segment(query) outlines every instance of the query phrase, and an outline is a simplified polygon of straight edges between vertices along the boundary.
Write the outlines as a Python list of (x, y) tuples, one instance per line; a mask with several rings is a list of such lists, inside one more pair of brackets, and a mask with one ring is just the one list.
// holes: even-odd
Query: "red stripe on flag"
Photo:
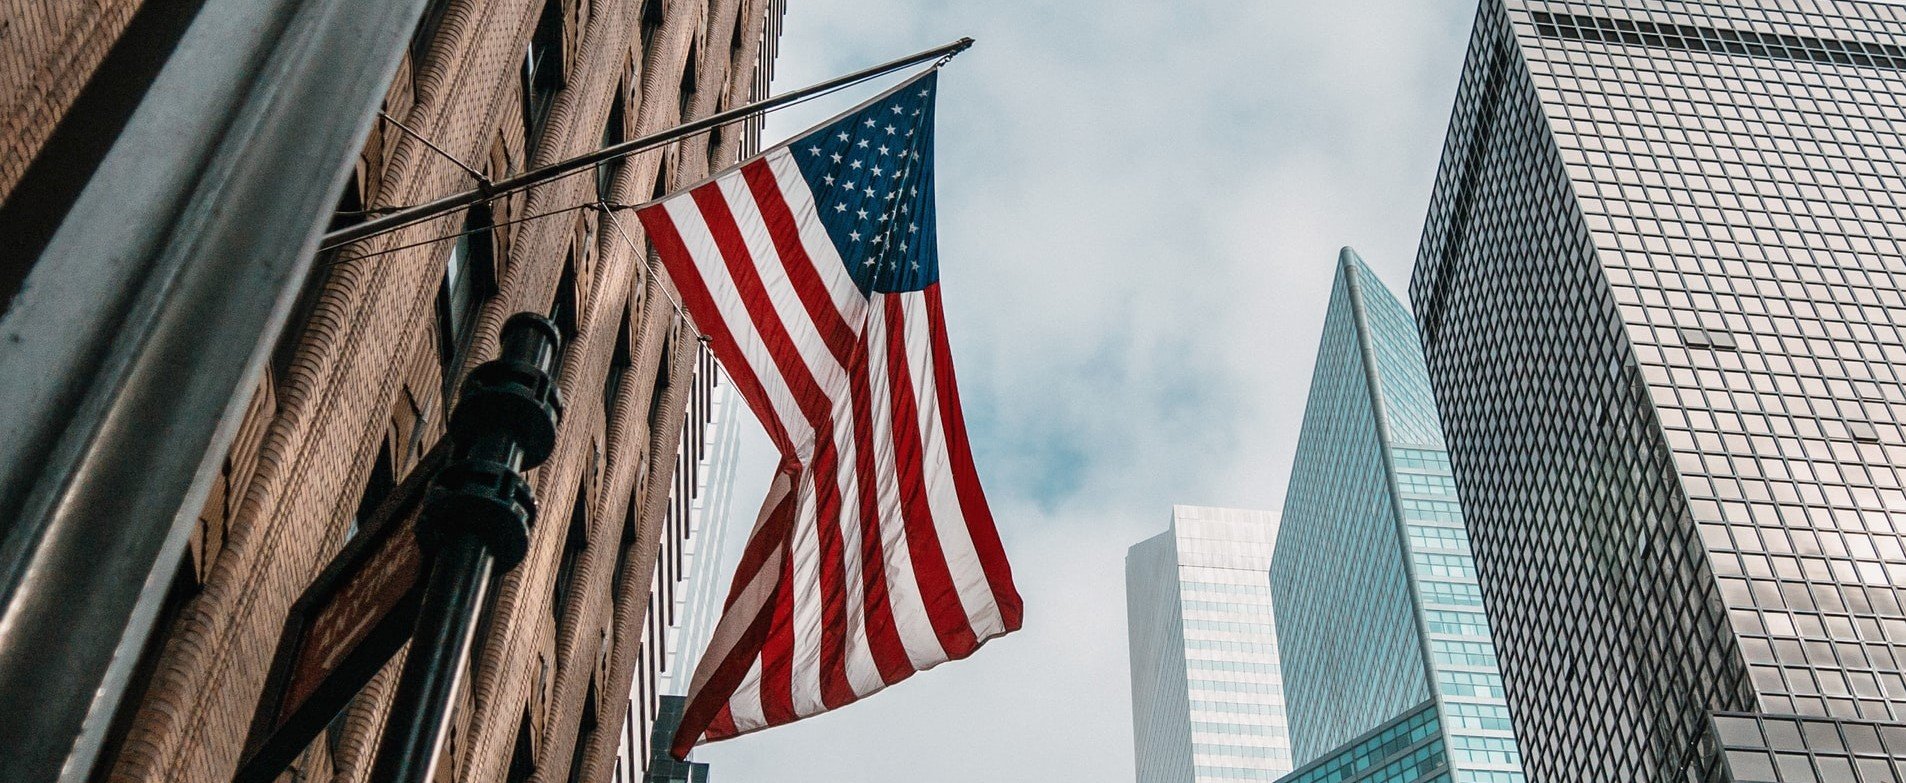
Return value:
[(920, 434), (921, 425), (906, 348), (906, 319), (898, 295), (883, 295), (886, 319), (887, 361), (895, 461), (906, 540), (919, 590), (931, 623), (947, 656), (963, 658), (978, 646), (941, 548), (928, 500), (923, 471), (923, 450)]
[(793, 623), (793, 554), (791, 545), (783, 545), (780, 577), (774, 599), (769, 633), (762, 650), (762, 679), (760, 685), (760, 695), (764, 718), (771, 725), (791, 722), (799, 718), (793, 706), (792, 692), (793, 654), (795, 638)]
[[(705, 682), (693, 694), (685, 707), (682, 721), (671, 743), (670, 753), (677, 759), (683, 759), (705, 732), (711, 740), (733, 736), (737, 731), (729, 714), (722, 732), (716, 732), (715, 717), (730, 713), (729, 702), (764, 647), (773, 617), (771, 596), (768, 606), (757, 612)], [(790, 477), (783, 494), (777, 499), (762, 526), (761, 533), (785, 539), (787, 529), (793, 522), (798, 495), (793, 488), (798, 477)], [(743, 575), (751, 577), (760, 569), (737, 572), (737, 588), (741, 584)], [(776, 587), (777, 592), (786, 587), (784, 582)]]
[(913, 674), (913, 667), (899, 635), (887, 586), (885, 549), (880, 534), (880, 508), (878, 500), (878, 467), (875, 461), (868, 346), (863, 338), (857, 347), (849, 371), (859, 500), (861, 508), (860, 525), (864, 622), (873, 659), (884, 683), (890, 686)]
[(798, 225), (766, 160), (758, 160), (743, 167), (742, 171), (790, 282), (829, 350), (844, 368), (851, 363), (855, 340), (854, 332), (831, 297), (801, 239)]
[(787, 382), (794, 399), (818, 437), (823, 433), (832, 433), (830, 401), (817, 382), (776, 310), (759, 274), (721, 191), (717, 188), (705, 187), (693, 191), (692, 195), (724, 261), (744, 307), (762, 339), (776, 367)]
[[(715, 306), (712, 295), (697, 269), (672, 219), (662, 206), (658, 205), (637, 212), (652, 243), (656, 246), (673, 283), (680, 293), (695, 325), (709, 340), (738, 391), (755, 411), (772, 411), (765, 388), (743, 357), (741, 350)], [(793, 453), (793, 445), (789, 434), (776, 417), (762, 415), (761, 420), (770, 438), (784, 455)]]
[[(835, 433), (831, 400), (819, 384), (775, 307), (722, 192), (717, 188), (700, 188), (691, 194), (716, 244), (746, 311), (817, 438), (813, 469), (800, 476), (813, 482), (818, 500), (816, 521), (833, 520), (838, 512), (838, 459), (832, 448), (821, 448), (823, 443), (831, 443)], [(821, 606), (823, 613), (820, 642), (823, 691), (850, 693), (845, 672), (843, 608), (839, 537), (838, 527), (818, 523), (821, 545)], [(792, 581), (792, 543), (789, 539), (788, 579)], [(831, 562), (826, 544), (830, 536), (834, 540)], [(791, 613), (792, 590), (787, 593)], [(792, 630), (787, 639), (792, 645)]]
[(940, 285), (936, 282), (924, 290), (940, 413), (957, 494), (968, 530), (1007, 631), (1019, 630), (1022, 620), (1022, 601), (1016, 590), (999, 535), (977, 475), (959, 398), (945, 325)]
[(722, 709), (711, 723), (706, 733), (711, 737), (725, 737), (734, 735), (736, 730), (731, 707), (724, 704)]
[[(839, 456), (833, 434), (830, 430), (826, 439), (818, 445), (816, 479), (817, 521), (819, 548), (820, 601), (822, 616), (820, 655), (821, 663), (821, 695), (824, 704), (829, 710), (853, 701), (855, 696), (846, 674), (847, 634), (844, 552), (843, 536), (839, 524), (843, 502), (839, 489), (838, 476)], [(822, 474), (831, 478), (821, 481)]]
[[(753, 409), (780, 453), (790, 455), (794, 453), (791, 437), (774, 411), (764, 387), (745, 358), (721, 315), (672, 218), (663, 206), (659, 205), (638, 211), (638, 216), (662, 258), (672, 281), (680, 293), (697, 326), (709, 340), (714, 351), (736, 388)], [(735, 589), (747, 582), (742, 577), (756, 572), (785, 535), (791, 520), (774, 536), (757, 535), (749, 540), (736, 571)], [(723, 609), (733, 605), (736, 595), (732, 587)]]

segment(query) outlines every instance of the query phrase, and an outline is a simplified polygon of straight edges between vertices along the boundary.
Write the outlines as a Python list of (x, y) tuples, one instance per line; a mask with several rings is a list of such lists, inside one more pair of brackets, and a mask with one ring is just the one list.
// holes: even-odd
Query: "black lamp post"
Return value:
[(536, 512), (534, 496), (522, 473), (545, 462), (554, 446), (563, 404), (552, 373), (562, 348), (559, 329), (540, 314), (518, 313), (503, 325), (500, 357), (476, 368), (466, 381), (448, 425), (456, 456), (435, 479), (416, 529), (421, 547), (433, 557), (415, 629), (370, 779), (385, 783), (424, 783), (431, 778), (479, 608), (493, 570), (510, 570), (525, 557)]

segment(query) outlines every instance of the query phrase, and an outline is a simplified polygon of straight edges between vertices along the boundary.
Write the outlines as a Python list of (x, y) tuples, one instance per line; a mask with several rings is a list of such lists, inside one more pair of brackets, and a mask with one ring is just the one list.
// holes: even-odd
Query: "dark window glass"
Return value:
[(597, 713), (598, 703), (596, 686), (592, 677), (580, 719), (577, 737), (573, 751), (568, 774), (569, 783), (582, 783), (581, 771), (586, 751), (592, 743), (598, 727)]
[(679, 118), (684, 121), (691, 119), (691, 113), (698, 81), (697, 54), (697, 48), (691, 45), (679, 87)]
[(611, 576), (611, 601), (619, 600), (625, 581), (625, 569), (629, 557), (633, 554), (637, 521), (641, 503), (641, 494), (639, 486), (630, 501), (618, 545), (617, 560)]
[(548, 0), (543, 7), (538, 23), (528, 44), (523, 66), (523, 91), (525, 102), (526, 143), (533, 148), (549, 109), (565, 82), (563, 46), (564, 18), (561, 0)]
[(641, 19), (641, 39), (642, 51), (645, 56), (649, 49), (652, 38), (663, 22), (663, 5), (662, 0), (645, 0), (642, 10)]
[[(605, 125), (600, 146), (606, 148), (626, 140), (625, 125), (625, 90), (619, 85), (617, 94), (612, 104), (608, 119)], [(616, 158), (596, 165), (596, 181), (598, 198), (603, 201), (609, 201), (614, 178), (624, 162), (624, 158)]]
[[(657, 176), (651, 195), (651, 199), (659, 200), (666, 195), (673, 178), (671, 160), (665, 156)], [(650, 267), (655, 266), (655, 259), (651, 258)]]
[(648, 414), (649, 426), (652, 433), (658, 426), (661, 420), (665, 393), (670, 380), (670, 368), (672, 351), (664, 349), (657, 371), (655, 382), (653, 386)]
[(563, 551), (554, 583), (551, 604), (552, 616), (560, 623), (573, 593), (573, 585), (576, 569), (587, 543), (587, 485), (579, 489), (572, 512), (572, 516)]
[(367, 217), (362, 199), (361, 173), (353, 172), (350, 180), (340, 197), (330, 223), (326, 231), (335, 231), (364, 221)]
[(628, 322), (629, 315), (627, 307), (616, 325), (617, 337), (611, 363), (606, 377), (603, 401), (606, 422), (613, 417), (615, 404), (621, 388), (632, 365), (632, 360), (629, 336), (630, 326)]
[(575, 272), (574, 254), (573, 249), (565, 264), (550, 312), (551, 319), (558, 328), (565, 354), (576, 336), (577, 324), (577, 286)]
[(393, 462), (389, 443), (385, 442), (381, 446), (367, 479), (354, 515), (347, 531), (347, 539), (356, 535), (361, 529), (363, 525), (368, 523), (378, 508), (394, 489), (395, 485)]
[(409, 45), (410, 63), (413, 85), (417, 74), (421, 72), (423, 63), (432, 42), (436, 37), (449, 4), (449, 0), (430, 0), (415, 29)]
[(482, 303), (494, 293), (493, 251), (490, 214), (483, 208), (471, 208), (467, 214), (462, 232), (452, 244), (446, 257), (444, 277), (438, 293), (439, 350), (446, 391), (452, 388)]
[[(270, 358), (270, 367), (275, 382), (281, 382), (289, 372), (306, 325), (332, 268), (338, 259), (338, 250), (318, 254), (307, 273), (283, 329), (279, 334)], [(327, 231), (337, 230), (363, 221), (366, 217), (362, 196), (361, 173), (354, 172), (340, 197)]]
[(531, 732), (529, 717), (526, 713), (519, 724), (519, 730), (516, 737), (509, 767), (506, 776), (506, 783), (527, 783), (534, 774), (536, 769), (534, 761), (535, 750)]

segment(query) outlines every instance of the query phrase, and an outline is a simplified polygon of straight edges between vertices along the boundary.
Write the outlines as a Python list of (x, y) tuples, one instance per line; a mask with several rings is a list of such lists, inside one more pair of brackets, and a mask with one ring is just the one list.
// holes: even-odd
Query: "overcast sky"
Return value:
[[(1133, 774), (1123, 581), (1125, 548), (1164, 529), (1172, 503), (1280, 509), (1338, 247), (1351, 244), (1399, 295), (1407, 284), (1475, 6), (1473, 0), (1062, 0), (791, 0), (776, 75), (781, 91), (968, 35), (979, 41), (941, 75), (937, 161), (941, 274), (955, 356), (980, 469), (1026, 604), (1025, 627), (976, 653), (831, 714), (699, 749), (718, 783), (830, 783), (895, 780), (917, 783), (1128, 781)], [(737, 529), (748, 529), (774, 462), (754, 424), (736, 493)], [(857, 101), (851, 94), (773, 117), (769, 135), (783, 138)]]

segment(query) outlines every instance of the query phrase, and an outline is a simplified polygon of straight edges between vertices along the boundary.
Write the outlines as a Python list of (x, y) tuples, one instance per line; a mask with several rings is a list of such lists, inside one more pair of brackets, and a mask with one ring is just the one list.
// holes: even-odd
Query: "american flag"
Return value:
[(686, 713), (671, 750), (679, 759), (698, 741), (714, 741), (793, 721), (850, 703), (947, 660), (967, 657), (986, 640), (1019, 628), (1022, 606), (975, 470), (955, 385), (940, 296), (932, 173), (935, 69), (808, 133), (637, 212), (690, 316), (775, 444), (783, 460), (739, 565), (723, 615), (693, 678)]

